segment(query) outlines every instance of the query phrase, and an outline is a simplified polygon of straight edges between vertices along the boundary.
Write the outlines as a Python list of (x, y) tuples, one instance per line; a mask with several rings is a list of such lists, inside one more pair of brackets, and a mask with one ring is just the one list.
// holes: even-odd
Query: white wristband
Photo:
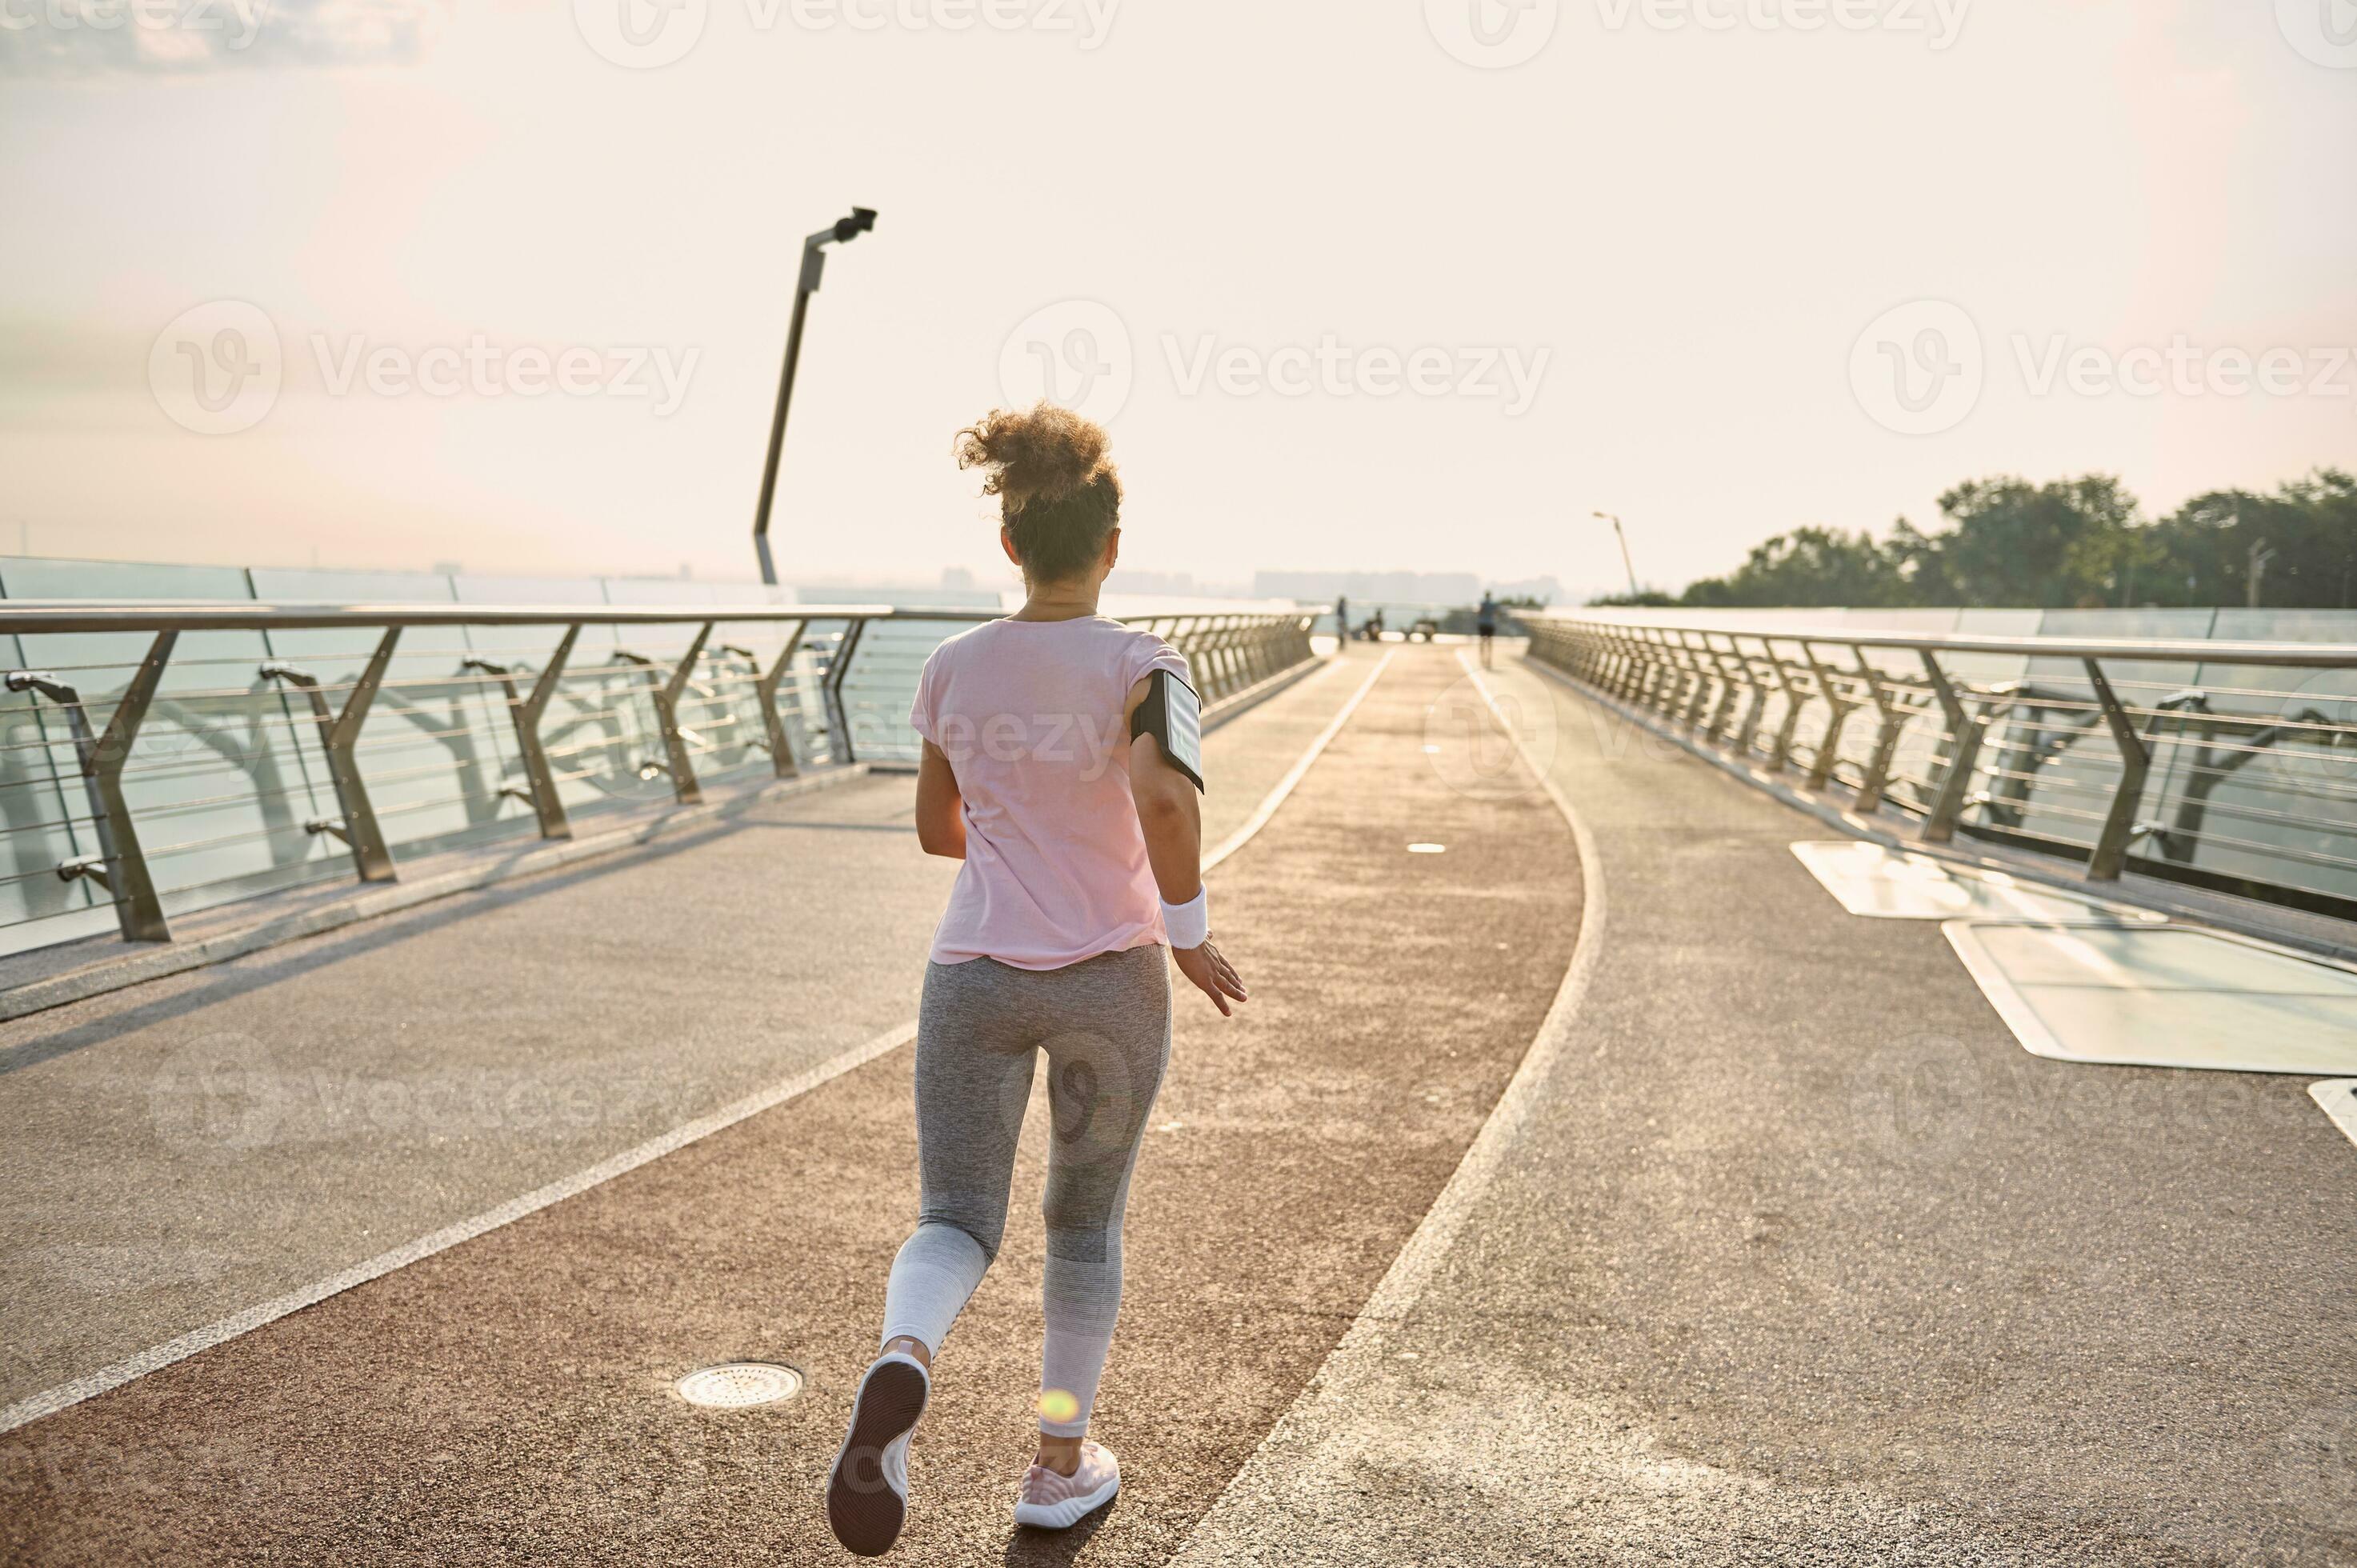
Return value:
[(1190, 949), (1200, 946), (1209, 938), (1208, 889), (1203, 887), (1193, 899), (1180, 906), (1164, 902), (1161, 906), (1164, 925), (1170, 945), (1175, 949)]

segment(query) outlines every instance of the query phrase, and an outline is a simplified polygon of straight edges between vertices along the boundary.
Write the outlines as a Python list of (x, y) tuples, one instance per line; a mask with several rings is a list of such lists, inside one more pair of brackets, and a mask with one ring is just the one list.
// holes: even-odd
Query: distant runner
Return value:
[(1121, 1300), (1123, 1215), (1143, 1132), (1168, 1058), (1171, 1002), (1165, 943), (1181, 972), (1226, 1015), (1246, 989), (1213, 943), (1200, 876), (1200, 714), (1185, 659), (1161, 639), (1098, 614), (1099, 590), (1118, 557), (1120, 485), (1100, 427), (1045, 403), (1028, 412), (994, 411), (957, 437), (959, 465), (985, 469), (985, 493), (1000, 496), (1003, 547), (1022, 571), (1028, 595), (1021, 611), (944, 640), (926, 661), (909, 717), (923, 741), (915, 820), (923, 850), (964, 862), (933, 940), (920, 1010), (915, 1071), (922, 1211), (889, 1273), (880, 1356), (865, 1373), (826, 1493), (830, 1525), (847, 1549), (872, 1557), (891, 1548), (907, 1518), (909, 1439), (929, 1400), (934, 1356), (1000, 1247), (1023, 1113), (1039, 1056), (1047, 1057), (1054, 1129), (1045, 1200), (1047, 1250), (1039, 1445), (1014, 1503), (1017, 1525), (1066, 1529), (1112, 1499), (1121, 1486), (1115, 1455), (1085, 1437)]
[(1484, 668), (1491, 668), (1493, 640), (1497, 627), (1498, 604), (1486, 588), (1477, 612), (1477, 628), (1480, 639), (1480, 660)]

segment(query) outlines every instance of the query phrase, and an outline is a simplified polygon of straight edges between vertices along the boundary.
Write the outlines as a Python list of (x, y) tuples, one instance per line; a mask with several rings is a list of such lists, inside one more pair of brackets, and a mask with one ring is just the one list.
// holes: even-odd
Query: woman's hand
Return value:
[(1181, 972), (1212, 1001), (1223, 1016), (1233, 1015), (1229, 997), (1240, 1002), (1247, 999), (1247, 993), (1239, 976), (1211, 941), (1207, 940), (1198, 947), (1188, 949), (1173, 949), (1173, 956)]

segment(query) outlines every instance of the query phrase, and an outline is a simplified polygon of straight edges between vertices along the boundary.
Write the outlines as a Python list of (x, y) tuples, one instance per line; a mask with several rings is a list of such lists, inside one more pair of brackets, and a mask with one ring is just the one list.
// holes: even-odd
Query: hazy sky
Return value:
[(1625, 515), (1641, 575), (1668, 584), (1731, 565), (1760, 538), (1805, 521), (1881, 529), (1967, 476), (2116, 471), (2156, 513), (2210, 486), (2263, 486), (2357, 456), (2357, 8), (2347, 0), (580, 0), (567, 4), (188, 0), (0, 0), (0, 196), (9, 258), (0, 312), (0, 551), (270, 564), (740, 575), (801, 240), (856, 202), (881, 209), (877, 231), (833, 253), (806, 343), (775, 529), (789, 575), (995, 568), (989, 511), (946, 455), (960, 423), (1041, 387), (1112, 415), (1132, 564), (1242, 580), (1255, 567), (1454, 569), (1609, 587), (1620, 566), (1600, 508)]

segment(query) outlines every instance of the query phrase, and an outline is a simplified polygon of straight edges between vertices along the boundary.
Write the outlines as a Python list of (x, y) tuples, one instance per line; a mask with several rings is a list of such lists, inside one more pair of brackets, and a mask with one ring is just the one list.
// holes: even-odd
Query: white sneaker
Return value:
[(895, 1352), (877, 1359), (863, 1376), (847, 1432), (829, 1479), (826, 1500), (830, 1523), (840, 1542), (856, 1555), (880, 1556), (891, 1548), (905, 1523), (908, 1498), (907, 1455), (910, 1435), (928, 1402), (930, 1378), (922, 1364), (905, 1353)]
[(1014, 1512), (1017, 1524), (1046, 1529), (1066, 1529), (1113, 1499), (1121, 1486), (1118, 1463), (1111, 1451), (1091, 1441), (1082, 1444), (1079, 1466), (1071, 1477), (1039, 1465), (1031, 1466), (1024, 1478)]

